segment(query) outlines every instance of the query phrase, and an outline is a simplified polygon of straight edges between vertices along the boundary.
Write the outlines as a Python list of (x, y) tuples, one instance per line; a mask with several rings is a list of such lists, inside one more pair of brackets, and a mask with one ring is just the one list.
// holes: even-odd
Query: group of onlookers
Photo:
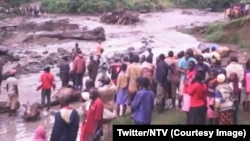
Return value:
[[(238, 110), (241, 103), (244, 111), (250, 112), (250, 60), (247, 61), (245, 67), (238, 63), (237, 57), (232, 56), (229, 64), (224, 69), (221, 65), (221, 60), (220, 55), (213, 46), (210, 52), (202, 54), (194, 54), (193, 49), (188, 49), (177, 54), (170, 50), (167, 55), (161, 54), (158, 56), (155, 65), (153, 62), (154, 55), (151, 49), (148, 49), (148, 56), (140, 56), (136, 54), (130, 53), (122, 58), (115, 58), (112, 63), (108, 63), (100, 42), (98, 42), (95, 53), (89, 57), (88, 66), (86, 59), (77, 43), (72, 51), (72, 57), (63, 57), (63, 61), (59, 64), (62, 86), (68, 86), (70, 81), (72, 81), (75, 89), (82, 92), (82, 110), (83, 114), (81, 118), (77, 112), (70, 105), (71, 97), (67, 95), (63, 96), (60, 101), (61, 109), (55, 116), (55, 121), (51, 137), (51, 141), (57, 140), (64, 141), (76, 139), (78, 131), (80, 119), (84, 119), (81, 126), (81, 141), (94, 140), (98, 140), (104, 135), (104, 140), (112, 137), (111, 122), (114, 118), (119, 118), (128, 112), (136, 125), (147, 125), (151, 124), (153, 109), (155, 105), (158, 115), (163, 112), (169, 100), (173, 108), (176, 108), (186, 113), (187, 117), (186, 123), (190, 125), (199, 124), (206, 124), (207, 120), (212, 124), (217, 124), (221, 125), (230, 124), (237, 124), (238, 120)], [(51, 91), (56, 88), (54, 81), (54, 76), (50, 71), (50, 67), (46, 66), (41, 76), (37, 90), (41, 90), (41, 105), (49, 109), (50, 103)], [(15, 77), (16, 70), (10, 70), (10, 76), (7, 80), (7, 88), (11, 105), (17, 100), (18, 94), (17, 80)], [(100, 79), (96, 79), (100, 67), (102, 74)], [(83, 85), (83, 76), (87, 74), (89, 77)], [(241, 94), (243, 90), (245, 97), (242, 101)], [(39, 127), (37, 133), (42, 132), (42, 127)], [(10, 115), (16, 113), (11, 110)], [(72, 60), (73, 66), (69, 67)], [(107, 127), (107, 131), (102, 129)], [(99, 82), (98, 86), (95, 82)]]
[(225, 13), (227, 17), (227, 18), (232, 19), (238, 18), (246, 16), (250, 14), (250, 3), (248, 2), (244, 2), (246, 3), (242, 3), (234, 5), (229, 8), (227, 8), (225, 12), (227, 13)]

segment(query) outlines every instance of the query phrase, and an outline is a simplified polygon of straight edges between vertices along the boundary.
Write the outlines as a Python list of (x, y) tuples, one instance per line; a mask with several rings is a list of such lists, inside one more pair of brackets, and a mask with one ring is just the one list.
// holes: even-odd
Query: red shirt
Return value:
[(79, 55), (74, 59), (73, 66), (74, 72), (78, 74), (84, 74), (86, 69), (85, 57), (84, 59), (83, 55)]
[(191, 97), (191, 101), (190, 105), (191, 107), (195, 107), (204, 106), (206, 103), (206, 98), (207, 86), (205, 84), (201, 84), (196, 82), (195, 83), (191, 83), (188, 87), (188, 93)]
[(41, 76), (40, 77), (40, 82), (42, 83), (41, 86), (42, 89), (51, 89), (54, 85), (54, 77), (51, 73), (43, 72)]
[(94, 129), (98, 121), (101, 121), (102, 123), (103, 117), (103, 112), (104, 108), (103, 103), (100, 98), (97, 98), (91, 105), (89, 109), (87, 114), (86, 121), (84, 124), (84, 127), (83, 128), (85, 135), (86, 133), (91, 135), (94, 134)]

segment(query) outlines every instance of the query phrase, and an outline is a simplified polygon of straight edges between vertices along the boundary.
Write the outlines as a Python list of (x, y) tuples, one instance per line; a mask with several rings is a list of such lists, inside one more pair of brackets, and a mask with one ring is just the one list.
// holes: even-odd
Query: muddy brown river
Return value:
[[(99, 17), (83, 16), (52, 15), (44, 17), (26, 19), (29, 21), (37, 22), (37, 23), (53, 19), (69, 19), (70, 22), (78, 24), (82, 27), (86, 26), (90, 29), (99, 26), (103, 26), (105, 30), (107, 40), (102, 45), (108, 57), (111, 56), (116, 52), (121, 52), (129, 47), (139, 48), (143, 46), (142, 38), (146, 38), (150, 42), (150, 46), (152, 46), (155, 56), (160, 53), (166, 53), (170, 50), (176, 52), (191, 47), (197, 47), (199, 43), (195, 38), (189, 35), (178, 32), (175, 28), (177, 27), (187, 27), (191, 25), (195, 26), (222, 20), (224, 17), (223, 13), (215, 13), (199, 14), (202, 13), (196, 10), (191, 11), (195, 14), (189, 15), (181, 14), (182, 10), (174, 10), (170, 12), (160, 13), (141, 14), (139, 18), (143, 19), (143, 23), (131, 26), (107, 25), (98, 22)], [(32, 141), (34, 136), (34, 129), (40, 124), (44, 124), (46, 127), (48, 140), (50, 135), (54, 120), (53, 115), (43, 116), (41, 120), (34, 122), (24, 122), (20, 116), (24, 108), (20, 108), (18, 116), (9, 118), (6, 114), (0, 114), (0, 141)], [(29, 50), (41, 53), (47, 50), (50, 53), (55, 52), (59, 47), (70, 51), (74, 46), (75, 42), (78, 42), (80, 47), (85, 54), (90, 54), (95, 50), (96, 42), (68, 40), (61, 40), (63, 41), (50, 42), (45, 46), (38, 42), (29, 43), (20, 45), (15, 44), (10, 41), (6, 42), (6, 45), (11, 46), (18, 46), (24, 50)], [(39, 73), (22, 75), (19, 81), (20, 97), (19, 99), (21, 103), (40, 101), (40, 92), (35, 91), (39, 76)], [(2, 89), (2, 93), (0, 96), (1, 101), (7, 100), (7, 96), (4, 89), (5, 86), (3, 81)], [(14, 64), (10, 63), (3, 67), (5, 71), (8, 71)], [(21, 22), (19, 18), (9, 20), (9, 22)], [(58, 85), (56, 92), (59, 88), (60, 84), (60, 80), (56, 76), (56, 81)], [(79, 108), (80, 103), (73, 104), (74, 108)], [(55, 68), (51, 71), (56, 74), (59, 70)], [(57, 111), (59, 107), (53, 107), (52, 110)]]

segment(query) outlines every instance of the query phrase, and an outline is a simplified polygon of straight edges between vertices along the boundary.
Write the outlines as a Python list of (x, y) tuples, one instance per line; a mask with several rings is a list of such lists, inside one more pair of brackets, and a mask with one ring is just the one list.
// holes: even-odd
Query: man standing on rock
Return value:
[(16, 111), (15, 111), (17, 103), (18, 103), (18, 94), (19, 96), (18, 87), (18, 81), (16, 77), (15, 78), (16, 70), (12, 69), (11, 71), (10, 69), (9, 75), (10, 75), (6, 81), (7, 95), (8, 93), (9, 100), (9, 104), (10, 108), (9, 115), (10, 116), (14, 115)]
[(93, 56), (90, 56), (90, 60), (87, 68), (88, 68), (89, 75), (90, 79), (91, 79), (95, 82), (97, 76), (99, 64), (98, 63), (94, 58)]
[[(46, 66), (44, 69), (44, 72), (41, 74), (39, 82), (40, 82), (37, 88), (37, 91), (41, 89), (41, 102), (43, 109), (47, 105), (48, 108), (46, 109), (48, 110), (50, 109), (51, 95), (51, 89), (53, 88), (55, 91), (56, 86), (54, 82), (54, 75), (49, 71), (51, 70), (50, 66)], [(47, 102), (45, 105), (45, 100), (47, 97)]]
[(149, 53), (147, 57), (148, 58), (150, 59), (150, 63), (153, 63), (153, 56), (152, 49), (150, 48), (148, 48), (148, 53)]
[(67, 86), (69, 84), (70, 76), (70, 68), (69, 61), (68, 57), (64, 56), (66, 57), (63, 57), (63, 62), (59, 65), (60, 71), (60, 76), (62, 83), (62, 87)]
[(80, 48), (79, 47), (78, 43), (76, 43), (75, 46), (76, 47), (72, 49), (72, 53), (71, 57), (73, 61), (74, 61), (74, 60), (78, 53), (82, 53)]
[(74, 62), (73, 63), (73, 71), (74, 75), (75, 87), (77, 90), (82, 90), (83, 84), (83, 77), (85, 73), (86, 69), (86, 62), (84, 57), (83, 54), (79, 53), (78, 54), (75, 58)]

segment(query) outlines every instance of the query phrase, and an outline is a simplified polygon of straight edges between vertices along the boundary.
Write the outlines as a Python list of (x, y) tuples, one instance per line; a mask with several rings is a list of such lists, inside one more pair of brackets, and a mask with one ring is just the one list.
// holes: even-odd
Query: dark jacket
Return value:
[(156, 71), (156, 75), (155, 73), (156, 79), (156, 81), (157, 83), (166, 84), (167, 80), (168, 73), (169, 69), (169, 66), (164, 62), (166, 61), (161, 61), (157, 64)]
[(68, 80), (70, 76), (70, 67), (69, 63), (65, 62), (64, 62), (59, 65), (60, 71), (60, 76), (61, 80)]
[[(50, 141), (76, 141), (77, 137), (78, 130), (79, 126), (79, 116), (76, 110), (72, 109), (62, 109), (57, 113), (55, 115), (55, 120), (51, 136)], [(71, 113), (68, 117), (68, 112), (72, 112)]]

